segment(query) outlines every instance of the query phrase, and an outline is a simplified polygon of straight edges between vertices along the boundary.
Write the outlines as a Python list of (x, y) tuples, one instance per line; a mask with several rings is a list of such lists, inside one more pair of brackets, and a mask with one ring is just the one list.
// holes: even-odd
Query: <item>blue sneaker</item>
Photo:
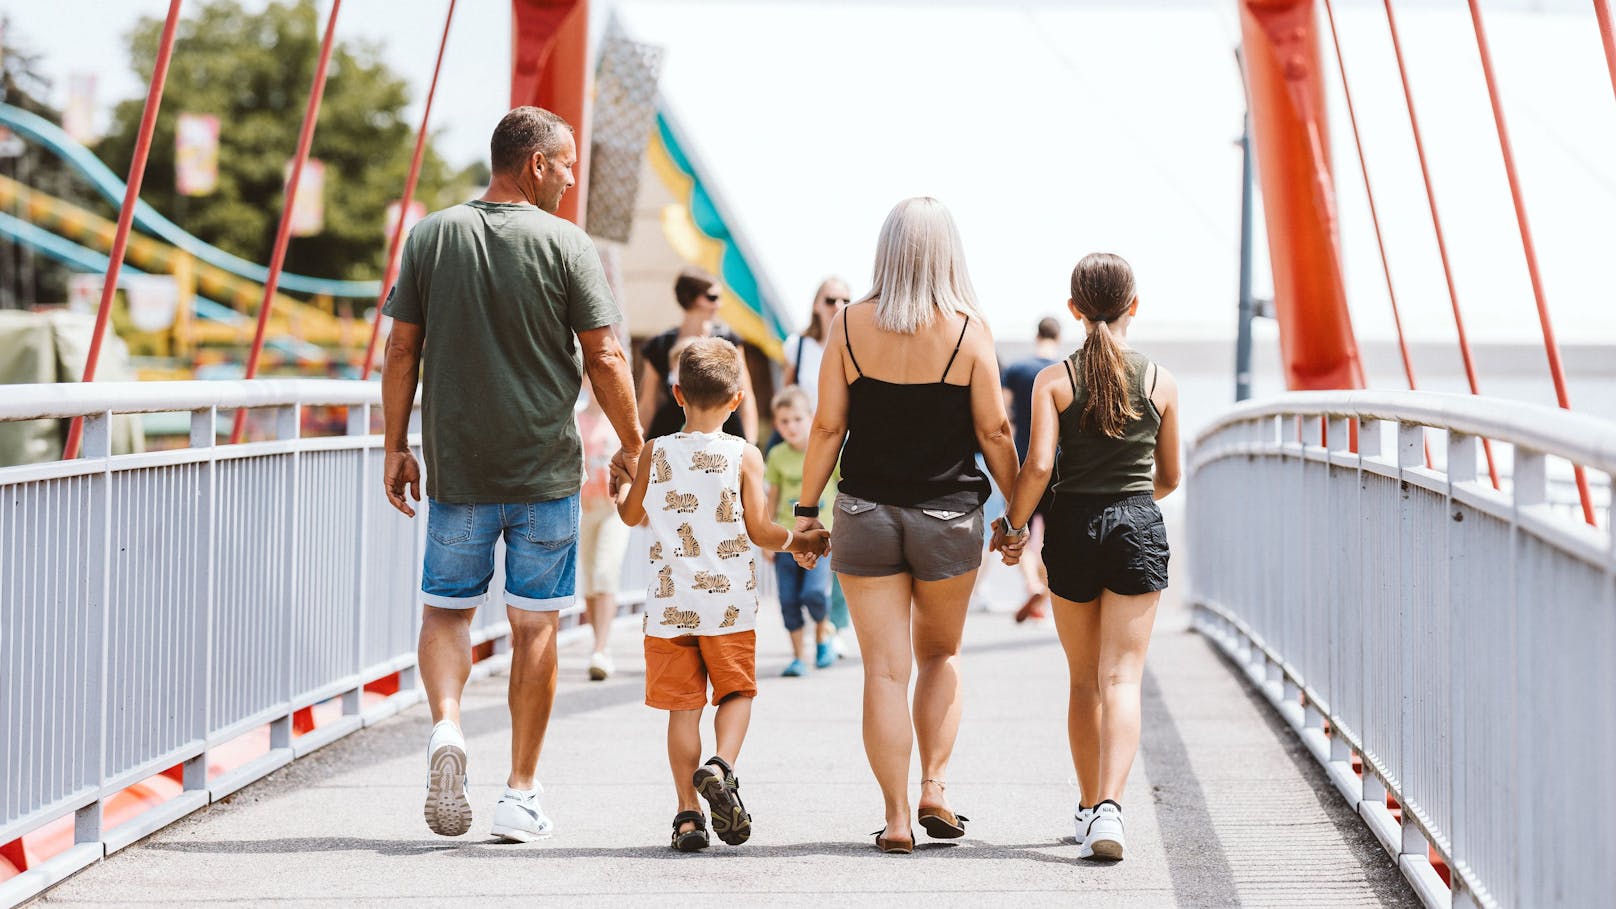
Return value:
[(824, 669), (833, 665), (836, 660), (836, 655), (830, 641), (817, 643), (816, 652), (815, 666), (820, 669)]
[(793, 659), (785, 668), (781, 674), (784, 677), (799, 677), (804, 676), (806, 672), (806, 668), (801, 659)]

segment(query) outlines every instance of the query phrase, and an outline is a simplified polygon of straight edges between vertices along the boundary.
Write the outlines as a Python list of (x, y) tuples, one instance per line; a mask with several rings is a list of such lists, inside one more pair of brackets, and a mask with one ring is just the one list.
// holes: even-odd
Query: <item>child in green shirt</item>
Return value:
[[(776, 553), (774, 557), (778, 592), (784, 623), (791, 636), (793, 658), (781, 674), (788, 677), (803, 676), (806, 671), (804, 659), (804, 611), (815, 624), (816, 641), (815, 666), (822, 669), (832, 665), (836, 658), (833, 646), (835, 630), (827, 618), (831, 595), (832, 576), (828, 560), (822, 560), (812, 569), (803, 569), (789, 553)], [(796, 521), (792, 509), (798, 502), (803, 476), (803, 466), (812, 420), (811, 404), (800, 386), (788, 386), (776, 395), (772, 403), (774, 425), (784, 441), (772, 447), (765, 460), (765, 480), (769, 489), (769, 508), (776, 521), (788, 526)], [(821, 504), (835, 500), (837, 474), (834, 470)], [(821, 513), (829, 526), (831, 508)]]

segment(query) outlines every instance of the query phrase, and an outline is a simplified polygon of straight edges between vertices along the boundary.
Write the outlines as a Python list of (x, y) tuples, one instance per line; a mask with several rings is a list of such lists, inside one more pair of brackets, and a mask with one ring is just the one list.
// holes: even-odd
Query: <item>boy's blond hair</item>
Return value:
[(693, 407), (706, 409), (724, 405), (742, 390), (738, 351), (734, 344), (722, 338), (698, 338), (687, 344), (678, 359), (678, 383), (687, 404)]
[(773, 398), (771, 404), (771, 413), (778, 413), (781, 409), (795, 408), (811, 415), (813, 409), (810, 401), (805, 391), (798, 385), (790, 385), (781, 389)]

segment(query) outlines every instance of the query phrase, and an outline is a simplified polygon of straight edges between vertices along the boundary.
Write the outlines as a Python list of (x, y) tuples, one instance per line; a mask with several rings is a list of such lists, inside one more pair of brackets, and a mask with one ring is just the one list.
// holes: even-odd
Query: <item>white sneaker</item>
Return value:
[(1119, 860), (1123, 858), (1124, 842), (1123, 818), (1121, 808), (1114, 801), (1104, 800), (1093, 808), (1086, 834), (1079, 852), (1079, 858), (1096, 858)]
[(840, 659), (848, 657), (848, 648), (839, 633), (832, 636), (831, 640), (834, 653)]
[(452, 722), (445, 720), (435, 725), (429, 740), (429, 786), (424, 811), (426, 823), (433, 832), (445, 836), (461, 836), (469, 830), (472, 819), (472, 812), (466, 796), (467, 779), (466, 772), (467, 761), (465, 741), (460, 729)]
[(596, 681), (601, 681), (606, 679), (614, 672), (615, 668), (610, 655), (604, 652), (596, 652), (591, 657), (588, 669), (589, 679)]
[(526, 791), (507, 788), (495, 806), (491, 831), (491, 835), (518, 842), (528, 842), (549, 837), (552, 833), (554, 825), (544, 813), (538, 799), (543, 787), (536, 784), (534, 789)]
[(1083, 807), (1080, 800), (1074, 806), (1075, 839), (1080, 845), (1086, 839), (1088, 828), (1094, 812), (1094, 807)]

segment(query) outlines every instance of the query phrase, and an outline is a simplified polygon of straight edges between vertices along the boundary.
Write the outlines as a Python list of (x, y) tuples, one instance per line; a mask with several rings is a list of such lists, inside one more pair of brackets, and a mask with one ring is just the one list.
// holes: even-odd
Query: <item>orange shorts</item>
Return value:
[(755, 653), (756, 633), (752, 630), (720, 635), (686, 635), (671, 639), (646, 636), (644, 642), (646, 669), (646, 705), (657, 709), (672, 710), (700, 710), (707, 702), (707, 687), (710, 679), (712, 690), (711, 703), (715, 705), (732, 696), (756, 697)]

